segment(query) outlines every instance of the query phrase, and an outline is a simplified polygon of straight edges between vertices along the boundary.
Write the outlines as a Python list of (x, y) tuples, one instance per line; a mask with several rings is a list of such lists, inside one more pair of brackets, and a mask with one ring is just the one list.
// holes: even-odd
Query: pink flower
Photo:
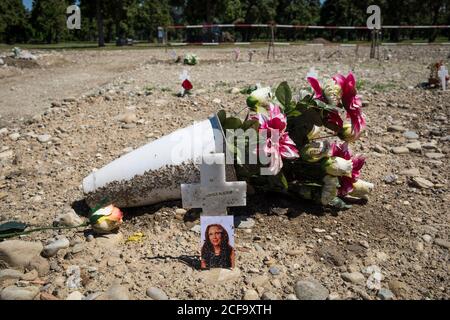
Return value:
[(365, 159), (362, 155), (357, 155), (353, 157), (351, 152), (348, 147), (348, 143), (344, 143), (340, 145), (333, 143), (331, 147), (331, 156), (343, 158), (347, 160), (351, 160), (353, 165), (352, 168), (352, 177), (345, 177), (347, 176), (340, 177), (340, 181), (339, 196), (345, 196), (353, 191), (353, 184), (357, 182), (359, 178), (362, 169), (365, 163)]
[(361, 109), (362, 105), (362, 100), (357, 94), (356, 85), (356, 81), (351, 71), (347, 77), (339, 74), (332, 78), (341, 88), (341, 98), (342, 104), (347, 112), (347, 118), (351, 119), (352, 125), (352, 132), (357, 136), (366, 125), (366, 121)]
[(287, 123), (286, 116), (283, 114), (278, 106), (271, 104), (269, 106), (269, 115), (258, 114), (258, 116), (252, 118), (258, 120), (260, 124), (259, 131), (265, 130), (267, 137), (264, 147), (264, 151), (267, 156), (270, 156), (271, 160), (269, 170), (275, 175), (279, 173), (283, 167), (283, 163), (282, 159), (294, 159), (300, 156), (295, 144), (286, 131)]
[(315, 99), (325, 102), (325, 97), (323, 93), (323, 90), (318, 80), (312, 77), (308, 77), (307, 80), (309, 82), (315, 93)]

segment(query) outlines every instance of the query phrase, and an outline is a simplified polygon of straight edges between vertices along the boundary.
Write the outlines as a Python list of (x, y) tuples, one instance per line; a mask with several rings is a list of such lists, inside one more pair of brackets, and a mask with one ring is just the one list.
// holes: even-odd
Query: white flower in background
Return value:
[(357, 182), (353, 184), (353, 191), (349, 195), (353, 197), (367, 199), (369, 194), (373, 191), (374, 187), (374, 184), (367, 182), (363, 180), (358, 180)]
[(253, 111), (258, 112), (258, 108), (261, 107), (268, 107), (273, 97), (272, 91), (270, 87), (266, 87), (264, 88), (260, 88), (252, 92), (248, 98), (247, 99), (247, 104), (249, 108)]
[(195, 65), (197, 64), (199, 59), (198, 59), (197, 55), (191, 53), (187, 53), (189, 54), (186, 54), (184, 60), (184, 64), (191, 65)]

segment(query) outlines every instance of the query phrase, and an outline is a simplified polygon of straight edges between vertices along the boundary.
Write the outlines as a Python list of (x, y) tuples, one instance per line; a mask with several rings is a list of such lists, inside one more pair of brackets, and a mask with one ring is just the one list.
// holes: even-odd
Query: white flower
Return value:
[(267, 88), (261, 88), (254, 91), (253, 91), (247, 99), (247, 104), (249, 108), (253, 111), (257, 111), (256, 109), (259, 107), (265, 107), (269, 105), (273, 97), (271, 88), (269, 87), (265, 87)]
[(337, 177), (329, 176), (325, 176), (323, 180), (324, 184), (322, 188), (321, 201), (322, 205), (328, 205), (331, 201), (337, 197), (338, 191), (339, 181)]
[(351, 160), (346, 160), (342, 158), (338, 157), (332, 157), (324, 161), (322, 165), (325, 170), (327, 174), (338, 177), (343, 176), (352, 177), (352, 174), (353, 164)]
[(372, 192), (374, 188), (374, 184), (367, 182), (363, 180), (359, 180), (353, 184), (353, 190), (350, 194), (350, 196), (358, 198), (362, 198), (367, 199), (368, 195)]
[(309, 141), (313, 140), (319, 137), (322, 131), (322, 127), (317, 127), (319, 126), (314, 125), (312, 130), (308, 133), (307, 137)]

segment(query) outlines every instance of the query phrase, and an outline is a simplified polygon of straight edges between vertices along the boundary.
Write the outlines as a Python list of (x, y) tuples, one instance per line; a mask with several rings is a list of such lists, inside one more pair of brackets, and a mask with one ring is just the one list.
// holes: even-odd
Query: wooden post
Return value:
[(167, 53), (168, 47), (169, 46), (168, 39), (168, 33), (167, 35), (169, 28), (165, 27), (166, 28), (163, 28), (164, 35), (163, 40), (165, 47), (165, 53)]
[(370, 59), (374, 59), (375, 57), (375, 35), (376, 31), (375, 29), (371, 31), (371, 46), (370, 55)]
[(268, 60), (270, 57), (270, 53), (272, 48), (272, 54), (274, 61), (275, 59), (275, 44), (274, 46), (275, 38), (275, 26), (273, 22), (272, 22), (270, 26), (271, 28), (271, 39), (269, 43), (267, 57)]

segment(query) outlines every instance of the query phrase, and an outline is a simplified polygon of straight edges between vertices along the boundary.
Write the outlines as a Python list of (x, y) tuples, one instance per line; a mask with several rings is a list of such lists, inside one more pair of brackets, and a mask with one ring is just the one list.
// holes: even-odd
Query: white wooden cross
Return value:
[(441, 66), (438, 73), (440, 79), (441, 79), (442, 84), (442, 88), (445, 92), (446, 88), (447, 80), (447, 76), (449, 75), (448, 71), (445, 66)]
[(241, 51), (240, 52), (240, 48), (236, 48), (233, 50), (234, 56), (234, 60), (237, 61), (239, 60)]
[(247, 186), (246, 182), (241, 181), (231, 182), (226, 182), (225, 167), (225, 155), (220, 153), (203, 156), (203, 162), (200, 166), (200, 184), (181, 184), (182, 202), (183, 208), (202, 208), (202, 215), (215, 216), (227, 215), (227, 207), (246, 206), (246, 192)]

